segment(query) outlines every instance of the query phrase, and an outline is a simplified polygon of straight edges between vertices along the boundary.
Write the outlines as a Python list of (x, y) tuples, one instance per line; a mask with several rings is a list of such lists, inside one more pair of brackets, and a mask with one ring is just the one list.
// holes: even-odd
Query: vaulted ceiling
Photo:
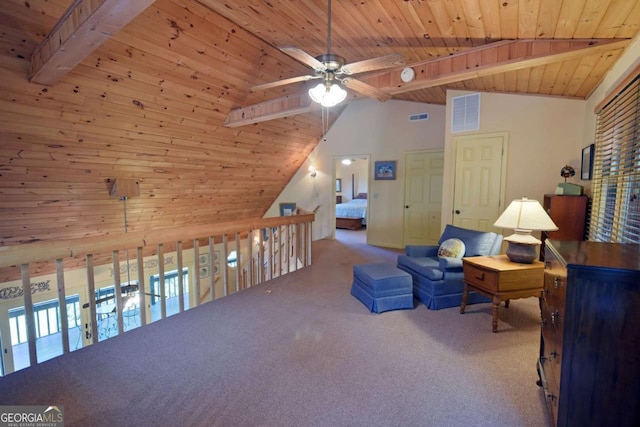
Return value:
[[(113, 179), (132, 180), (139, 184), (139, 194), (126, 202), (129, 231), (187, 226), (262, 216), (319, 141), (328, 123), (310, 101), (305, 92), (317, 79), (252, 92), (252, 86), (313, 73), (308, 66), (279, 50), (290, 45), (315, 56), (327, 53), (327, 4), (325, 0), (220, 1), (216, 0), (144, 0), (150, 5), (141, 11), (124, 0), (3, 0), (0, 15), (0, 245), (12, 245), (31, 241), (119, 234), (123, 229), (123, 205), (107, 191)], [(444, 105), (448, 88), (482, 91), (537, 94), (578, 98), (587, 98), (640, 29), (640, 3), (634, 0), (531, 0), (527, 1), (451, 0), (333, 0), (332, 8), (331, 51), (352, 63), (394, 53), (401, 54), (407, 64), (356, 76), (359, 80), (393, 98)], [(409, 83), (400, 80), (400, 70), (411, 67), (417, 76)], [(364, 97), (361, 91), (349, 90), (348, 103)], [(330, 109), (329, 124), (339, 115), (343, 106)]]

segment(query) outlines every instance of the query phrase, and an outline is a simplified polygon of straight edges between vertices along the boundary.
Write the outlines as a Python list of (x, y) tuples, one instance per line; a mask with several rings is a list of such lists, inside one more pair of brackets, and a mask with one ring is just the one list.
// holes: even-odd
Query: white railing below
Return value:
[[(58, 355), (73, 351), (69, 344), (69, 329), (73, 329), (73, 337), (87, 346), (130, 329), (130, 317), (135, 316), (136, 327), (167, 317), (170, 311), (179, 313), (189, 308), (254, 286), (311, 264), (311, 248), (313, 213), (178, 229), (162, 230), (74, 240), (37, 242), (18, 246), (0, 246), (0, 334), (3, 338), (4, 375), (25, 365), (15, 367), (13, 349), (18, 341), (28, 347), (28, 367), (46, 360), (51, 356), (41, 355), (36, 343), (46, 325), (37, 323), (34, 311), (45, 301), (50, 305), (57, 298), (57, 319), (52, 327), (60, 336)], [(79, 313), (67, 313), (68, 297), (77, 295)], [(171, 286), (167, 287), (166, 280), (169, 267), (174, 271)], [(23, 322), (14, 321), (16, 310), (24, 310)], [(107, 329), (101, 329), (100, 324), (106, 319), (114, 323)], [(119, 293), (113, 284), (120, 284)]]

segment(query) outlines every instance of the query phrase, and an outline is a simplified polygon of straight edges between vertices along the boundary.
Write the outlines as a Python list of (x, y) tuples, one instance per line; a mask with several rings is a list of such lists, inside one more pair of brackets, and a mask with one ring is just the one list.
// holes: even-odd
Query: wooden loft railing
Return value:
[[(256, 285), (311, 264), (311, 248), (313, 213), (247, 221), (237, 221), (207, 226), (125, 233), (121, 235), (72, 240), (36, 242), (17, 246), (0, 246), (0, 303), (12, 302), (12, 308), (23, 302), (30, 367), (44, 360), (38, 360), (34, 304), (46, 297), (41, 292), (50, 294), (48, 300), (57, 297), (63, 354), (69, 352), (69, 329), (67, 307), (67, 292), (82, 286), (83, 317), (80, 326), (84, 346), (98, 342), (100, 317), (105, 314), (104, 301), (110, 297), (118, 335), (124, 332), (125, 291), (134, 291), (138, 303), (140, 327), (152, 321), (149, 311), (151, 298), (156, 298), (161, 307), (160, 318), (167, 317), (165, 286), (160, 285), (154, 296), (146, 283), (151, 274), (158, 279), (158, 283), (165, 284), (165, 256), (169, 254), (177, 272), (188, 271), (189, 283), (183, 283), (183, 274), (177, 273), (179, 312), (184, 311), (185, 288), (189, 293), (189, 306), (194, 306)], [(96, 282), (96, 271), (111, 269), (110, 285), (114, 287), (113, 296), (99, 299), (96, 292), (105, 285)], [(44, 290), (37, 288), (40, 282), (32, 283), (34, 277), (49, 277), (57, 284)], [(11, 372), (11, 363), (5, 363), (6, 373)], [(0, 310), (6, 314), (0, 320), (8, 319), (7, 310)], [(236, 251), (235, 260), (228, 257)], [(72, 272), (74, 283), (68, 283)]]

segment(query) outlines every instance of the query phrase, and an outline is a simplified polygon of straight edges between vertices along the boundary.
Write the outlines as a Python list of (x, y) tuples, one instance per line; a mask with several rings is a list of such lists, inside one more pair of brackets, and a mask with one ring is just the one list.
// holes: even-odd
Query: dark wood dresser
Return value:
[(543, 207), (559, 229), (555, 231), (543, 231), (541, 234), (542, 246), (541, 244), (540, 260), (544, 262), (544, 248), (546, 239), (567, 240), (582, 240), (585, 238), (586, 222), (586, 217), (589, 200), (587, 196), (583, 196), (544, 194)]
[(544, 291), (541, 300), (542, 328), (538, 369), (552, 426), (640, 426), (640, 245), (558, 240), (548, 239), (545, 251)]

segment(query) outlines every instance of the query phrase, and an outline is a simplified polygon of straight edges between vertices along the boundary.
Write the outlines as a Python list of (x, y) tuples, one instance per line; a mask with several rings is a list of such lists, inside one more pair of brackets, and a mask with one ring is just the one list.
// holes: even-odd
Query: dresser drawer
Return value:
[(555, 426), (557, 422), (558, 411), (559, 383), (554, 373), (548, 364), (543, 361), (540, 361), (538, 367), (542, 383), (545, 402), (548, 409), (550, 422), (551, 426)]
[(566, 288), (566, 271), (562, 271), (545, 269), (544, 276), (544, 283), (543, 298), (555, 307), (564, 308), (565, 304)]
[(556, 378), (560, 378), (562, 362), (562, 328), (559, 328), (552, 323), (553, 312), (550, 312), (548, 307), (544, 304), (542, 306), (542, 324), (541, 328), (542, 332), (542, 338), (544, 341), (544, 350), (540, 357), (544, 359), (544, 363), (552, 369)]

